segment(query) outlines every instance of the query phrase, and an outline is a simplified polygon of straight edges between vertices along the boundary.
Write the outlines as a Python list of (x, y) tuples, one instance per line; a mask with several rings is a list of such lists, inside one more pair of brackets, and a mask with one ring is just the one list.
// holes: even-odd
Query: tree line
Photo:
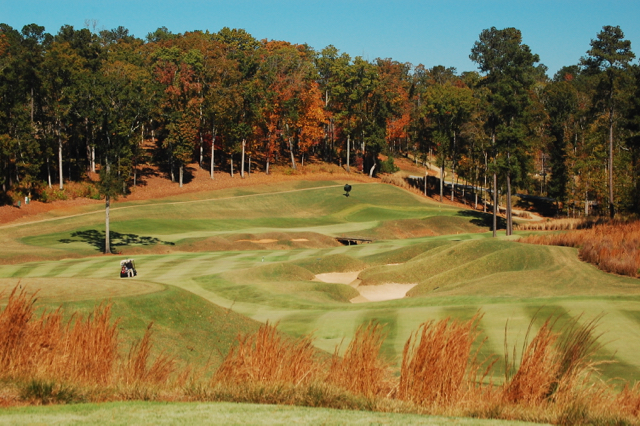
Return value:
[[(511, 233), (511, 196), (517, 192), (553, 198), (563, 213), (574, 215), (636, 213), (640, 210), (640, 101), (640, 67), (620, 27), (606, 26), (586, 45), (585, 56), (576, 64), (563, 67), (552, 78), (515, 28), (485, 29), (471, 47), (470, 55), (479, 71), (458, 73), (455, 68), (442, 66), (427, 67), (380, 58), (370, 61), (343, 53), (332, 45), (318, 51), (308, 46), (273, 40), (257, 40), (244, 30), (225, 28), (216, 33), (198, 31), (175, 34), (163, 27), (140, 40), (123, 27), (100, 31), (63, 26), (54, 36), (35, 23), (17, 30), (0, 23), (0, 203), (10, 203), (13, 194), (37, 196), (43, 188), (83, 179), (87, 172), (100, 171), (100, 192), (109, 200), (136, 184), (141, 164), (151, 161), (160, 166), (171, 180), (183, 185), (186, 165), (195, 161), (214, 178), (216, 169), (243, 175), (258, 168), (268, 173), (271, 164), (286, 162), (295, 170), (312, 156), (371, 174), (386, 170), (378, 155), (412, 154), (417, 161), (432, 163), (451, 179), (452, 186), (460, 180), (476, 188), (490, 188), (495, 210), (501, 194), (507, 209), (507, 233)], [(153, 158), (145, 158), (144, 141), (154, 143)]]

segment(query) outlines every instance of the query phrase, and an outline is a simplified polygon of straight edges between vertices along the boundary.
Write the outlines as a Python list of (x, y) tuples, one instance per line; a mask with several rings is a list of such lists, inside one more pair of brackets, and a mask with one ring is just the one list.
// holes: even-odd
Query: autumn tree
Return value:
[(202, 84), (198, 75), (202, 70), (203, 64), (203, 57), (201, 52), (195, 49), (184, 52), (174, 45), (173, 47), (161, 47), (154, 53), (156, 78), (164, 86), (163, 113), (163, 120), (167, 134), (163, 141), (163, 146), (169, 154), (170, 172), (173, 180), (173, 173), (174, 165), (177, 165), (179, 173), (179, 186), (183, 187), (183, 178), (185, 165), (191, 161), (195, 144), (198, 139), (198, 133), (201, 118), (200, 107), (203, 101), (201, 94)]

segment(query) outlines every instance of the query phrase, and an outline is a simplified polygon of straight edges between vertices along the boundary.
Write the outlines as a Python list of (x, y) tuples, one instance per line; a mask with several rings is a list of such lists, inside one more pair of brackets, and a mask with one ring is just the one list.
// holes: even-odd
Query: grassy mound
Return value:
[(196, 278), (196, 282), (205, 289), (213, 292), (229, 300), (240, 302), (259, 303), (273, 306), (294, 307), (305, 307), (325, 303), (345, 303), (360, 294), (349, 286), (337, 284), (325, 283), (313, 281), (315, 274), (307, 269), (292, 263), (279, 262), (281, 263), (269, 263), (246, 269), (231, 271), (216, 275)]
[(351, 272), (363, 270), (368, 266), (365, 262), (347, 255), (339, 254), (334, 254), (316, 258), (309, 258), (292, 262), (316, 274), (335, 272)]
[[(215, 366), (221, 362), (238, 334), (257, 330), (259, 323), (233, 311), (221, 308), (187, 291), (171, 286), (164, 286), (164, 290), (132, 297), (120, 297), (112, 299), (97, 299), (71, 302), (64, 297), (57, 300), (50, 298), (45, 299), (39, 304), (50, 310), (60, 306), (67, 312), (83, 312), (89, 315), (97, 303), (110, 301), (112, 305), (112, 317), (121, 319), (119, 329), (125, 343), (130, 344), (139, 339), (144, 333), (148, 324), (153, 322), (153, 343), (158, 352), (164, 352), (196, 367), (201, 366), (208, 362)], [(129, 347), (122, 347), (121, 351), (126, 351)]]
[(310, 271), (302, 267), (288, 263), (269, 263), (248, 269), (236, 271), (230, 273), (224, 274), (224, 278), (238, 283), (255, 281), (271, 282), (294, 281), (311, 281), (316, 276)]
[(362, 235), (381, 239), (400, 239), (447, 235), (453, 235), (457, 234), (486, 232), (489, 228), (485, 226), (479, 226), (467, 217), (459, 216), (431, 216), (423, 218), (383, 221), (378, 227), (364, 232)]
[[(236, 302), (255, 304), (292, 309), (307, 309), (333, 305), (337, 302), (342, 304), (359, 295), (357, 291), (349, 286), (338, 284), (295, 280), (295, 276), (290, 280), (278, 280), (276, 276), (271, 276), (269, 280), (262, 281), (255, 279), (246, 282), (242, 277), (252, 276), (250, 270), (238, 274), (228, 273), (219, 275), (200, 277), (195, 280), (202, 288), (226, 299)], [(305, 270), (294, 265), (286, 265), (301, 270)], [(315, 276), (307, 271), (310, 277)]]
[(404, 263), (434, 248), (451, 243), (449, 241), (441, 240), (433, 240), (414, 244), (404, 247), (397, 248), (392, 250), (385, 251), (363, 257), (362, 260), (372, 265), (380, 265), (400, 263)]
[[(387, 256), (382, 252), (366, 259), (379, 264), (362, 272), (360, 276), (363, 285), (378, 285), (388, 283), (419, 284), (409, 291), (407, 296), (412, 297), (424, 296), (439, 297), (449, 296), (504, 297), (526, 298), (531, 297), (567, 297), (583, 295), (598, 296), (619, 294), (640, 295), (640, 287), (636, 281), (603, 274), (594, 275), (591, 267), (576, 260), (575, 250), (569, 248), (525, 245), (509, 241), (490, 239), (480, 239), (465, 241), (437, 241), (399, 249)], [(400, 265), (380, 265), (381, 261), (396, 263), (388, 260), (399, 260), (409, 259)], [(424, 252), (412, 257), (421, 248)]]

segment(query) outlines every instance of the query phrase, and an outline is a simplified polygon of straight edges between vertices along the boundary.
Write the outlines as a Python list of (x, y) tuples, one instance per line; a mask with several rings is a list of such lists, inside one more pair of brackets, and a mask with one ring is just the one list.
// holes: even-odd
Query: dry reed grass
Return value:
[(238, 345), (232, 348), (212, 378), (212, 383), (273, 383), (298, 385), (304, 381), (309, 382), (314, 380), (319, 370), (319, 364), (314, 360), (316, 353), (311, 336), (307, 336), (294, 340), (286, 338), (278, 332), (276, 326), (266, 322), (256, 333), (238, 337)]
[(105, 384), (109, 382), (117, 357), (117, 346), (118, 342), (117, 321), (112, 325), (110, 321), (110, 306), (101, 305), (95, 308), (93, 314), (85, 318), (75, 314), (65, 325), (61, 309), (43, 313), (40, 318), (34, 319), (34, 296), (28, 297), (24, 290), (18, 292), (16, 286), (10, 295), (6, 307), (0, 314), (0, 377), (18, 379), (32, 378), (53, 379), (82, 383)]
[(380, 350), (386, 336), (383, 332), (383, 326), (371, 321), (367, 326), (362, 325), (358, 328), (353, 339), (342, 357), (338, 356), (339, 348), (337, 346), (331, 361), (326, 381), (327, 382), (357, 395), (364, 395), (368, 397), (381, 396), (388, 396), (394, 388), (392, 376), (391, 363), (381, 358)]
[(61, 309), (50, 312), (43, 312), (39, 318), (34, 315), (35, 295), (28, 296), (25, 290), (19, 290), (17, 285), (9, 295), (6, 306), (0, 313), (0, 380), (27, 383), (27, 396), (40, 395), (41, 403), (52, 395), (67, 392), (69, 386), (83, 387), (97, 394), (110, 387), (137, 385), (165, 385), (175, 370), (175, 360), (160, 353), (152, 363), (150, 359), (152, 350), (150, 325), (141, 341), (133, 345), (126, 358), (119, 355), (120, 341), (118, 331), (119, 320), (111, 321), (111, 305), (97, 305), (92, 314), (85, 317), (74, 313), (67, 322), (63, 322), (63, 313)]
[(538, 221), (514, 224), (514, 228), (518, 230), (539, 231), (560, 231), (569, 230), (588, 229), (600, 224), (606, 223), (608, 219), (596, 218), (563, 218), (561, 219), (548, 219), (545, 221)]
[(635, 221), (614, 221), (602, 224), (598, 224), (588, 229), (550, 235), (534, 235), (519, 239), (520, 242), (535, 244), (578, 247), (580, 259), (593, 264), (603, 271), (634, 277), (640, 277), (640, 221)]
[(122, 381), (127, 385), (144, 383), (147, 384), (164, 384), (176, 370), (176, 360), (164, 354), (160, 354), (153, 363), (149, 364), (152, 349), (151, 336), (151, 330), (152, 324), (149, 324), (145, 333), (141, 341), (132, 344), (130, 351), (121, 371)]
[(278, 332), (276, 326), (266, 323), (255, 333), (238, 337), (238, 343), (229, 353), (211, 379), (206, 379), (206, 370), (193, 374), (187, 369), (178, 371), (174, 359), (161, 354), (152, 362), (151, 324), (139, 342), (131, 346), (127, 356), (118, 356), (118, 321), (111, 321), (109, 305), (100, 305), (86, 319), (76, 314), (65, 324), (60, 309), (34, 317), (34, 298), (14, 288), (0, 317), (0, 403), (9, 404), (21, 399), (30, 403), (61, 403), (75, 401), (138, 400), (185, 401), (226, 401), (283, 404), (392, 412), (409, 412), (546, 422), (558, 424), (636, 424), (640, 422), (640, 385), (628, 386), (620, 392), (592, 378), (599, 364), (591, 359), (600, 346), (596, 330), (599, 317), (585, 323), (576, 318), (558, 330), (558, 318), (548, 318), (529, 342), (528, 337), (533, 329), (533, 319), (522, 347), (519, 363), (505, 344), (506, 379), (503, 385), (496, 385), (486, 379), (493, 365), (491, 356), (485, 367), (477, 361), (480, 348), (478, 326), (480, 314), (465, 322), (446, 320), (424, 323), (409, 337), (404, 349), (399, 378), (389, 362), (379, 355), (385, 336), (382, 325), (371, 323), (360, 327), (342, 357), (336, 354), (329, 360), (318, 356), (311, 336), (291, 339)]
[(465, 394), (472, 391), (477, 392), (480, 381), (478, 376), (479, 368), (476, 357), (472, 352), (472, 346), (479, 334), (477, 328), (481, 315), (476, 315), (471, 320), (462, 323), (448, 319), (442, 320), (436, 323), (432, 321), (422, 324), (415, 333), (411, 335), (404, 347), (398, 389), (398, 399), (407, 400), (419, 405), (451, 405), (461, 400)]

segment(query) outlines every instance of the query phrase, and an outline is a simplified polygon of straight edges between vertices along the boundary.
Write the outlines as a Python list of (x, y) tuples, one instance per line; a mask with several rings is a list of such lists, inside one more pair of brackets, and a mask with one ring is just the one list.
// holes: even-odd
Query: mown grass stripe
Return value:
[(387, 337), (381, 348), (381, 353), (386, 359), (394, 361), (394, 362), (398, 360), (398, 355), (402, 353), (402, 351), (397, 351), (396, 342), (398, 335), (398, 310), (394, 309), (372, 309), (362, 312), (358, 321), (361, 325), (365, 325), (370, 322), (374, 322), (384, 326), (384, 332)]

